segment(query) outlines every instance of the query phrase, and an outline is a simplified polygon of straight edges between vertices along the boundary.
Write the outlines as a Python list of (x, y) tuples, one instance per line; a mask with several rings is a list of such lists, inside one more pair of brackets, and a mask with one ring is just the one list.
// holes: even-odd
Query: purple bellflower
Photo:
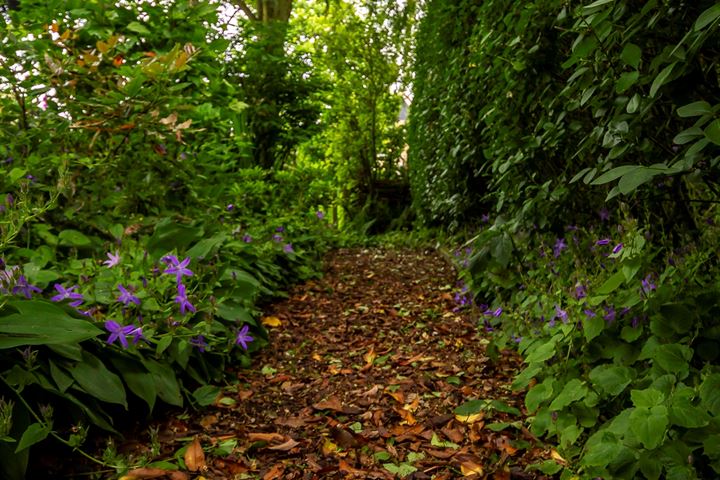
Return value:
[(283, 250), (286, 253), (293, 253), (294, 251), (291, 243), (288, 243), (284, 245)]
[(28, 283), (27, 279), (24, 275), (20, 275), (16, 282), (15, 286), (13, 287), (12, 292), (14, 294), (22, 293), (26, 298), (31, 299), (33, 291), (34, 292), (39, 294), (42, 290), (35, 286)]
[(182, 262), (178, 262), (177, 257), (172, 256), (168, 256), (171, 263), (169, 267), (162, 272), (165, 274), (172, 274), (176, 275), (176, 280), (178, 284), (180, 284), (183, 276), (193, 276), (193, 272), (187, 268), (190, 262), (190, 257), (186, 257)]
[(122, 326), (118, 323), (112, 320), (105, 321), (105, 328), (111, 333), (107, 340), (107, 344), (112, 344), (118, 339), (123, 348), (128, 348), (129, 345), (127, 340), (127, 336), (132, 335), (133, 337), (133, 344), (136, 344), (143, 336), (141, 327), (135, 327), (134, 325)]
[(108, 259), (102, 263), (108, 267), (106, 268), (111, 268), (119, 264), (120, 260), (120, 256), (118, 251), (117, 250), (114, 255), (108, 251), (107, 255)]
[[(118, 290), (120, 291), (120, 295), (117, 300), (122, 303), (126, 306), (132, 303), (139, 305), (141, 303), (139, 298), (128, 291), (122, 284), (118, 284)], [(133, 291), (133, 287), (130, 285), (127, 286)]]
[(558, 238), (553, 248), (553, 254), (555, 258), (558, 258), (563, 250), (567, 248), (567, 244), (565, 242), (564, 238)]
[(178, 295), (176, 296), (174, 301), (179, 304), (180, 313), (185, 316), (188, 311), (195, 313), (196, 309), (189, 301), (186, 295), (186, 287), (181, 282), (178, 286)]
[(248, 343), (253, 341), (255, 339), (248, 334), (249, 326), (246, 324), (238, 331), (235, 343), (241, 346), (244, 350), (248, 350)]
[(618, 253), (623, 249), (624, 245), (623, 243), (619, 243), (613, 248), (612, 252), (613, 254), (617, 254)]
[(197, 348), (201, 353), (205, 352), (208, 345), (203, 335), (198, 335), (198, 336), (191, 338), (189, 343)]
[(55, 302), (59, 302), (66, 299), (73, 300), (68, 304), (73, 307), (78, 307), (83, 303), (84, 299), (83, 295), (77, 292), (74, 292), (75, 289), (79, 288), (77, 284), (67, 289), (60, 284), (56, 283), (54, 287), (59, 293), (50, 299)]

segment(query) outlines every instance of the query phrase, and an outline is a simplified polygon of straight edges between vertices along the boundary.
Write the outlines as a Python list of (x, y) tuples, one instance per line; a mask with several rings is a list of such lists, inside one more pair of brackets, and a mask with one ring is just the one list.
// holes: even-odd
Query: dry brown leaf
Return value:
[(460, 430), (456, 429), (452, 429), (448, 427), (441, 428), (441, 432), (447, 436), (449, 440), (455, 443), (462, 443), (464, 439), (464, 434)]
[(386, 393), (393, 398), (399, 403), (404, 403), (405, 399), (404, 394), (402, 391), (394, 391), (394, 392), (386, 390), (385, 394)]
[(193, 472), (202, 470), (203, 471), (207, 469), (204, 453), (198, 437), (196, 436), (188, 447), (183, 458), (188, 469)]
[(304, 417), (283, 417), (275, 420), (274, 423), (278, 425), (287, 426), (293, 428), (300, 428), (305, 426), (309, 421)]
[(168, 470), (157, 468), (138, 468), (129, 472), (124, 476), (119, 479), (122, 480), (140, 480), (153, 479), (172, 475), (175, 473), (179, 473), (183, 476), (178, 478), (178, 480), (182, 478), (186, 479), (188, 477), (184, 473), (173, 470)]
[(299, 445), (299, 442), (295, 441), (295, 440), (291, 438), (285, 442), (281, 444), (269, 447), (268, 448), (268, 449), (278, 451), (288, 451)]
[(338, 446), (330, 440), (326, 438), (322, 446), (322, 451), (323, 455), (328, 456), (330, 456), (334, 454), (338, 451)]
[(199, 423), (203, 428), (207, 429), (212, 426), (216, 424), (218, 422), (218, 418), (216, 415), (210, 414), (211, 415), (207, 415), (201, 419)]
[(461, 472), (465, 476), (476, 475), (482, 475), (484, 470), (480, 459), (471, 455), (459, 455), (454, 459), (460, 463)]
[(410, 411), (398, 408), (393, 408), (393, 410), (401, 416), (403, 420), (401, 423), (402, 424), (404, 423), (408, 425), (413, 425), (418, 422), (417, 421)]
[(354, 475), (361, 475), (365, 476), (366, 472), (362, 470), (357, 469), (350, 466), (346, 461), (341, 459), (338, 466), (338, 469), (343, 472)]
[(331, 410), (347, 414), (359, 414), (363, 412), (363, 410), (356, 407), (346, 406), (342, 405), (341, 400), (336, 396), (330, 396), (327, 400), (315, 403), (311, 406), (317, 410)]
[(431, 449), (426, 449), (425, 452), (434, 457), (442, 459), (447, 459), (453, 457), (457, 452), (452, 449), (441, 450)]
[(276, 442), (283, 441), (287, 438), (285, 436), (278, 433), (266, 433), (261, 432), (257, 433), (248, 433), (247, 437), (251, 441), (256, 442), (254, 441)]
[(497, 438), (495, 442), (498, 448), (506, 453), (511, 456), (515, 455), (518, 451), (518, 449), (512, 446), (509, 438), (504, 436)]
[(284, 472), (284, 465), (279, 463), (273, 466), (263, 477), (263, 480), (274, 480), (281, 477)]

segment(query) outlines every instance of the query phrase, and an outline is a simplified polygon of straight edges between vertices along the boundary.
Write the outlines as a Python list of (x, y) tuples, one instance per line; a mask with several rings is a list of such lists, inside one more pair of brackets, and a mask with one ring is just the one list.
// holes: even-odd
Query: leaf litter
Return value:
[[(526, 466), (556, 459), (557, 453), (542, 444), (525, 428), (523, 395), (510, 389), (512, 378), (521, 367), (519, 357), (505, 350), (494, 363), (484, 353), (483, 331), (467, 312), (457, 310), (449, 291), (456, 280), (453, 268), (435, 251), (368, 249), (341, 249), (328, 255), (323, 278), (294, 287), (288, 298), (267, 306), (261, 323), (271, 328), (271, 345), (254, 355), (251, 369), (236, 369), (237, 388), (226, 388), (207, 409), (171, 414), (155, 423), (160, 452), (152, 465), (167, 463), (167, 469), (155, 468), (136, 469), (123, 477), (129, 480), (146, 478), (259, 479), (453, 479), (541, 479), (550, 478)], [(149, 439), (131, 441), (134, 449), (149, 451)], [(177, 461), (184, 447), (184, 462)]]

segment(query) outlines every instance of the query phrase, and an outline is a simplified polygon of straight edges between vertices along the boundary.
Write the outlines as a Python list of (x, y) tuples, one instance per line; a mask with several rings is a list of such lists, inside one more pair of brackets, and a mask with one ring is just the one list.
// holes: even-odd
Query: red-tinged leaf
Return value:
[(280, 464), (275, 464), (262, 478), (265, 480), (274, 480), (282, 477), (284, 470), (284, 465)]
[(267, 443), (274, 442), (281, 442), (286, 440), (285, 436), (278, 433), (249, 433), (247, 436), (249, 440), (253, 442), (262, 441), (269, 442)]

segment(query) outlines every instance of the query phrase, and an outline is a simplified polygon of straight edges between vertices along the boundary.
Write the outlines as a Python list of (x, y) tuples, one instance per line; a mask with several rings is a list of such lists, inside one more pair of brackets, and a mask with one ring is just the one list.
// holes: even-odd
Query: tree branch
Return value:
[(237, 0), (238, 6), (245, 14), (250, 20), (257, 21), (258, 19), (256, 15), (247, 4), (244, 0)]

